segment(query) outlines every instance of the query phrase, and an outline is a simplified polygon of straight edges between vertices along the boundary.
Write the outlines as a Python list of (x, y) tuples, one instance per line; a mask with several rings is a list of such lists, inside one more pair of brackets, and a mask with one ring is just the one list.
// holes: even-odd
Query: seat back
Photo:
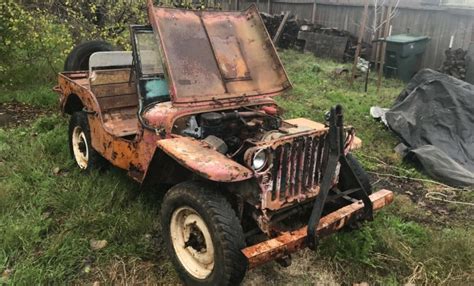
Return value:
[(135, 79), (131, 76), (132, 64), (133, 60), (131, 52), (123, 51), (113, 51), (111, 52), (99, 52), (92, 54), (89, 60), (89, 81), (91, 89), (96, 97), (103, 112), (110, 110), (133, 107), (138, 105), (138, 100)]
[(122, 69), (114, 69), (98, 70), (92, 71), (90, 78), (90, 87), (97, 99), (100, 107), (103, 112), (114, 109), (126, 108), (136, 106), (138, 105), (138, 101), (137, 90), (135, 80), (130, 78), (131, 68), (124, 68)]
[(132, 52), (128, 51), (108, 51), (106, 52), (97, 52), (92, 54), (89, 59), (89, 73), (92, 74), (92, 71), (99, 69), (114, 69), (126, 67), (131, 67), (133, 63), (133, 59)]

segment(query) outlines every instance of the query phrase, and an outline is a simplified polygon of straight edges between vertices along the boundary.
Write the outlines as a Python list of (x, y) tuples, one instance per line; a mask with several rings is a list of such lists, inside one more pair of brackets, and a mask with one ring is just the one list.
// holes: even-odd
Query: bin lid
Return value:
[(400, 34), (398, 35), (394, 35), (390, 36), (385, 39), (386, 42), (402, 44), (406, 44), (415, 42), (429, 40), (429, 37), (427, 36), (418, 36), (406, 34)]

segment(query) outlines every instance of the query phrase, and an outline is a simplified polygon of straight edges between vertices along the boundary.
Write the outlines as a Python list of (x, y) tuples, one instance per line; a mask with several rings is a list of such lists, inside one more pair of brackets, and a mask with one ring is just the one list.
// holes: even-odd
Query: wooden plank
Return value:
[[(408, 1), (401, 1), (398, 6), (401, 8), (413, 10), (434, 11), (447, 11), (450, 9), (443, 6), (438, 6), (430, 5), (432, 6), (422, 5), (420, 0), (412, 0)], [(335, 1), (333, 0), (317, 0), (317, 3), (323, 5), (339, 6), (352, 7), (364, 7), (364, 0), (339, 0)], [(280, 2), (287, 2), (291, 0), (274, 0)], [(396, 2), (398, 1), (393, 1)]]
[(365, 0), (364, 10), (360, 27), (356, 51), (354, 57), (354, 61), (352, 69), (352, 73), (350, 82), (351, 84), (352, 85), (355, 78), (356, 70), (358, 62), (361, 49), (362, 42), (365, 30), (366, 23), (368, 15), (368, 0)]
[(312, 4), (314, 0), (272, 0), (273, 3), (286, 4), (292, 5), (293, 4)]
[(273, 42), (276, 47), (277, 45), (283, 31), (287, 21), (290, 14), (289, 12), (286, 12), (273, 39)]
[[(383, 68), (385, 63), (385, 58), (387, 42), (386, 44), (385, 40), (382, 45), (381, 53), (381, 57), (380, 61), (378, 74), (377, 89), (377, 93), (379, 93), (382, 79)], [(389, 34), (389, 30), (391, 22), (390, 19), (392, 12), (392, 6), (389, 6), (386, 13), (385, 18), (385, 24), (383, 38), (385, 39), (387, 38)]]
[(311, 3), (299, 3), (295, 4), (291, 3), (276, 3), (272, 2), (272, 13), (274, 14), (278, 14), (286, 11), (290, 11), (295, 15), (297, 15), (299, 19), (311, 19), (312, 15), (312, 10), (313, 4)]
[(97, 98), (106, 97), (111, 97), (119, 95), (130, 94), (135, 94), (137, 93), (136, 86), (135, 84), (130, 85), (127, 83), (119, 83), (115, 84), (111, 84), (95, 86), (92, 86), (91, 89)]
[(130, 107), (137, 106), (138, 104), (138, 98), (136, 94), (124, 94), (122, 95), (117, 95), (112, 97), (108, 97), (98, 98), (99, 105), (103, 111), (120, 108)]
[(108, 111), (103, 113), (104, 115), (104, 120), (106, 121), (111, 120), (126, 119), (130, 119), (137, 118), (137, 114), (138, 106), (133, 106), (131, 107), (127, 107)]
[[(377, 42), (375, 43), (376, 47), (374, 57), (375, 67), (376, 69), (380, 61), (381, 42)], [(383, 22), (385, 9), (382, 6), (382, 8), (379, 19), (377, 19), (376, 24), (376, 26), (379, 26)], [(376, 39), (374, 40), (379, 40), (381, 37), (382, 39), (383, 34), (382, 32), (383, 26), (381, 26), (376, 32)]]
[[(92, 86), (114, 83), (128, 83), (130, 80), (131, 70), (132, 69), (129, 68), (125, 69), (102, 70), (93, 71), (92, 75), (90, 79), (91, 83)], [(133, 75), (132, 77), (132, 81), (134, 79)]]
[(110, 120), (104, 123), (104, 126), (107, 131), (112, 134), (119, 137), (128, 136), (132, 135), (137, 133), (138, 129), (138, 118), (132, 118), (130, 119), (114, 120)]

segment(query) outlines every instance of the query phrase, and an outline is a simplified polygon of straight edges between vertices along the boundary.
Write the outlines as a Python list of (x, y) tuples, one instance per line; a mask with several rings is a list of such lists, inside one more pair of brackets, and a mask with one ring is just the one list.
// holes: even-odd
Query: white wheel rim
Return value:
[(86, 169), (88, 164), (89, 158), (89, 148), (85, 134), (80, 126), (76, 126), (73, 131), (72, 138), (72, 142), (73, 152), (76, 162), (81, 169)]
[(214, 267), (214, 248), (211, 236), (208, 227), (200, 215), (193, 209), (189, 207), (180, 207), (173, 212), (171, 219), (170, 226), (171, 238), (174, 250), (180, 262), (186, 270), (189, 273), (197, 279), (205, 279), (210, 275)]

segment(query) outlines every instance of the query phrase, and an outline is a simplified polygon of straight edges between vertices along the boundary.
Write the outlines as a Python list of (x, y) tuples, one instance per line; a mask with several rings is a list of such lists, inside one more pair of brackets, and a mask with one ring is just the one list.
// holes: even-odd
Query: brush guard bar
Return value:
[(323, 210), (328, 198), (328, 194), (332, 186), (338, 162), (341, 164), (341, 170), (348, 172), (352, 182), (355, 188), (353, 193), (357, 192), (363, 203), (363, 213), (358, 220), (373, 220), (373, 206), (368, 194), (369, 190), (361, 183), (361, 179), (354, 171), (348, 162), (344, 152), (345, 144), (345, 137), (342, 106), (338, 105), (331, 109), (329, 117), (329, 130), (327, 138), (327, 145), (329, 149), (328, 159), (326, 167), (324, 171), (320, 187), (320, 193), (316, 198), (314, 202), (312, 211), (308, 222), (307, 237), (307, 244), (310, 249), (315, 250), (318, 245), (319, 239), (316, 228), (319, 224)]
[[(337, 105), (331, 109), (329, 117), (329, 128), (326, 145), (328, 146), (328, 158), (321, 182), (319, 195), (315, 198), (309, 221), (307, 226), (298, 230), (291, 232), (285, 232), (274, 238), (246, 248), (242, 250), (249, 263), (249, 269), (269, 261), (287, 256), (291, 253), (306, 246), (313, 250), (317, 248), (320, 238), (330, 234), (342, 228), (347, 225), (364, 220), (373, 220), (373, 211), (381, 208), (389, 204), (393, 201), (393, 192), (386, 190), (382, 190), (369, 196), (366, 188), (357, 174), (352, 168), (347, 159), (344, 151), (345, 145), (345, 133), (343, 123), (343, 114), (341, 105)], [(340, 192), (334, 196), (328, 197), (329, 192), (332, 187), (338, 164), (339, 162), (341, 169), (345, 171), (344, 175), (349, 177), (351, 184), (350, 189)], [(332, 200), (336, 197), (344, 197), (349, 194), (357, 194), (359, 200), (352, 199), (353, 203), (339, 209), (321, 218), (325, 203)]]

